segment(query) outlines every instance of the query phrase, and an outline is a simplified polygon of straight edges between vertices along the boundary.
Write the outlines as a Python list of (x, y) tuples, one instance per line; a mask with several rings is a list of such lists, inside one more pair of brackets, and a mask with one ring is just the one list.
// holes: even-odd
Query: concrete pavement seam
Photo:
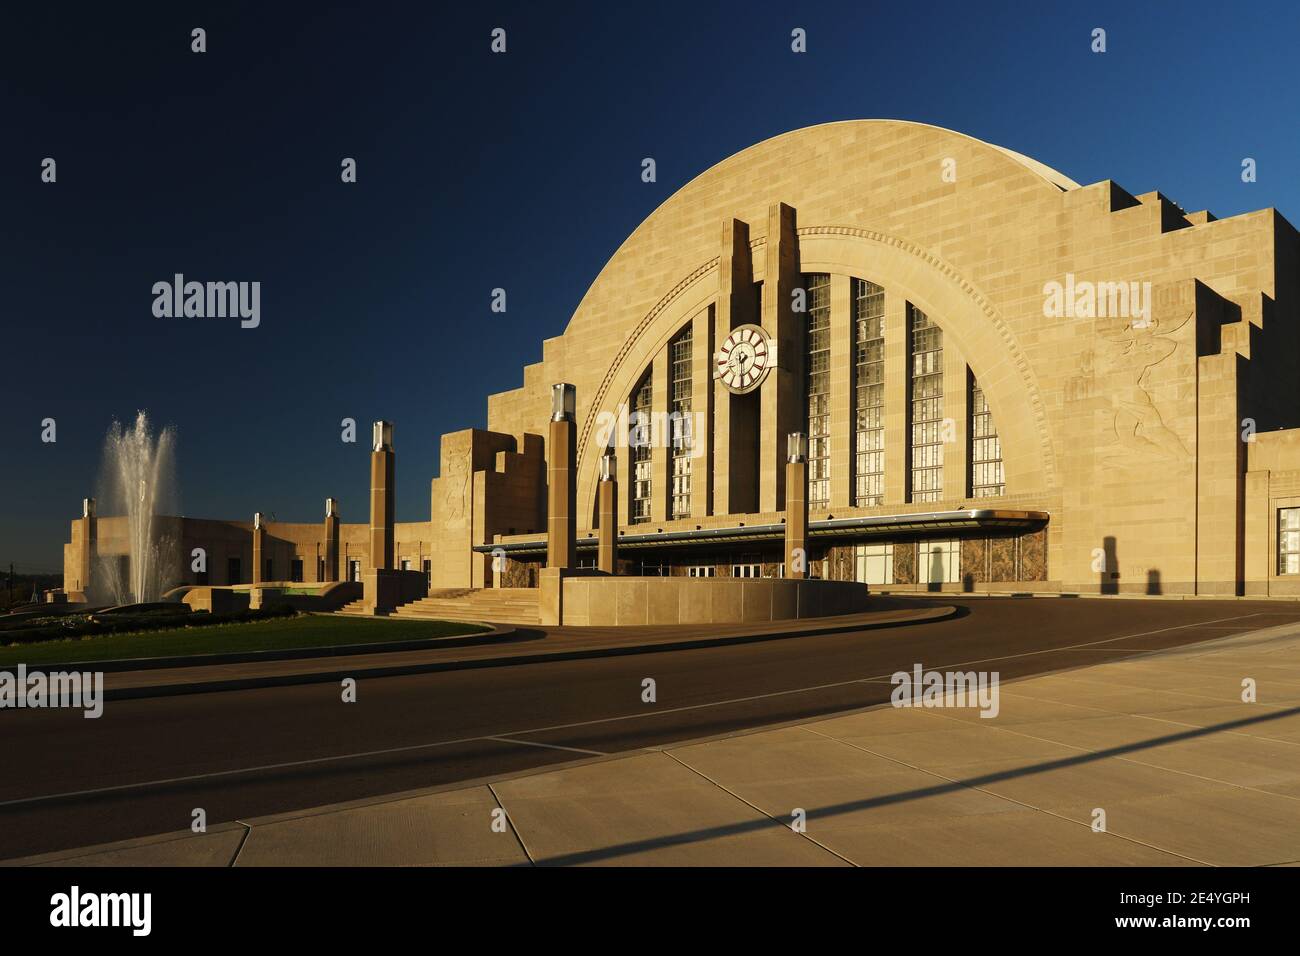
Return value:
[[(1152, 714), (1133, 713), (1111, 710), (1091, 704), (1072, 704), (1046, 697), (1030, 697), (1009, 692), (1004, 692), (1011, 697), (1026, 700), (1049, 702), (1077, 708), (1097, 711), (1100, 715), (1113, 716), (1124, 716), (1167, 723), (1177, 726), (1193, 728), (1203, 726)], [(1279, 738), (1244, 733), (1237, 730), (1220, 731), (1230, 735), (1243, 737), (1247, 739), (1264, 741), (1292, 746), (1300, 746), (1300, 741), (1292, 741)], [(1281, 712), (1291, 709), (1282, 705), (1262, 704), (1255, 704), (1251, 706)], [(1219, 701), (1215, 698), (1203, 697), (1204, 700), (1214, 701), (1223, 706), (1228, 706), (1229, 702)]]
[[(1300, 795), (1280, 793), (1230, 781), (1149, 763), (1136, 758), (1116, 755), (1106, 759), (1113, 759), (1128, 762), (1151, 769), (1184, 776), (1251, 792), (1294, 800), (1300, 800)], [(1074, 744), (1069, 744), (1005, 727), (991, 726), (987, 729), (994, 730), (1073, 749), (1085, 753), (1096, 753), (1097, 751)], [(1099, 711), (1109, 716), (1119, 716), (1145, 720), (1148, 715), (1134, 714), (1080, 705), (1071, 705)], [(1206, 729), (1202, 725), (1152, 718), (1176, 726), (1194, 729)], [(1293, 743), (1289, 741), (1277, 741), (1272, 738), (1238, 734), (1249, 739), (1272, 742)], [(1027, 699), (1063, 704), (1064, 702), (1041, 698), (1026, 698)], [(944, 714), (934, 714), (936, 716), (968, 723)], [(1233, 734), (1238, 733), (1230, 730), (1215, 732)]]
[(491, 783), (486, 785), (494, 800), (505, 815), (506, 819), (522, 850), (529, 861), (530, 865), (534, 867), (538, 865), (527, 845), (514, 819), (508, 809), (504, 806), (504, 802)]
[[(1178, 697), (1186, 697), (1195, 702), (1209, 702), (1227, 706), (1236, 702), (1190, 691), (1160, 688), (1155, 688), (1156, 692)], [(1149, 691), (1153, 688), (1146, 688), (1139, 685), (1095, 681), (1057, 674), (1053, 674), (1060, 679), (1083, 685), (1095, 685), (1105, 687), (1117, 687), (1124, 690), (1139, 691)], [(1283, 710), (1295, 705), (1293, 701), (1285, 704), (1257, 703), (1251, 706)], [(1275, 681), (1270, 678), (1271, 683), (1290, 684), (1286, 681)], [(1283, 742), (1296, 743), (1292, 740)], [(1131, 716), (1147, 716), (1135, 714)]]
[(608, 756), (608, 753), (594, 750), (550, 744), (541, 742), (522, 740), (499, 735), (483, 738), (506, 743), (579, 753), (595, 756)]
[(114, 851), (131, 850), (147, 846), (156, 846), (228, 832), (237, 827), (243, 830), (243, 825), (235, 821), (227, 821), (210, 825), (205, 833), (197, 834), (189, 828), (179, 831), (167, 831), (100, 844), (49, 851), (28, 856), (0, 859), (0, 867), (26, 867), (47, 864), (76, 865), (75, 861), (81, 858)]
[[(854, 749), (945, 781), (1021, 807), (1051, 816), (1071, 824), (1091, 829), (1087, 823), (1075, 820), (1045, 808), (1032, 805), (1024, 802), (948, 776), (941, 772), (914, 765), (903, 760), (882, 754), (847, 740), (842, 740), (820, 732), (810, 727), (808, 731), (824, 738)], [(1207, 862), (1198, 860), (1176, 851), (1156, 846), (1134, 838), (1104, 830), (1104, 834), (1159, 852), (1205, 866), (1215, 866)]]
[[(1083, 678), (1062, 676), (1061, 679), (1073, 681), (1079, 683), (1088, 683), (1119, 687), (1135, 690), (1152, 690), (1152, 689), (1133, 684), (1125, 684), (1121, 682), (1088, 680)], [(1191, 691), (1160, 688), (1153, 688), (1159, 692), (1179, 696), (1213, 701), (1219, 699)], [(1279, 678), (1269, 678), (1269, 683), (1300, 687), (1300, 681), (1290, 681)], [(1228, 703), (1223, 700), (1218, 703)]]
[(240, 820), (234, 821), (244, 828), (244, 833), (228, 867), (235, 868), (238, 864), (238, 859), (247, 843), (252, 831), (252, 826)]
[(842, 855), (814, 838), (805, 831), (796, 831), (751, 802), (701, 771), (690, 765), (670, 751), (664, 749), (663, 754), (706, 781), (713, 786), (748, 806), (756, 812), (770, 820), (776, 825), (810, 842), (849, 865), (855, 867), (859, 866), (856, 862)]

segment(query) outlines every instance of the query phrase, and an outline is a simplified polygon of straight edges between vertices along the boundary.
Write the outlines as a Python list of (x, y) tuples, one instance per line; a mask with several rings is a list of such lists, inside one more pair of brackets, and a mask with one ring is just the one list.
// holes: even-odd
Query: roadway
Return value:
[[(1, 710), (6, 771), (0, 778), (0, 859), (187, 829), (195, 808), (205, 809), (208, 825), (390, 793), (488, 778), (600, 754), (621, 752), (860, 708), (889, 700), (891, 672), (913, 668), (997, 670), (1005, 681), (1300, 621), (1300, 606), (1278, 602), (959, 598), (943, 595), (964, 612), (956, 618), (908, 626), (618, 657), (514, 665), (360, 680), (357, 703), (342, 703), (339, 684), (315, 684), (108, 702), (98, 721), (71, 710)], [(644, 677), (656, 680), (656, 702), (642, 702)]]

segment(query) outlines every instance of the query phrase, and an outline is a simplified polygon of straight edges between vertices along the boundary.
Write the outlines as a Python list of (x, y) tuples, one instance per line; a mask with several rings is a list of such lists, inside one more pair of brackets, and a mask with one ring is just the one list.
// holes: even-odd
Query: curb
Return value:
[(92, 661), (25, 664), (29, 670), (71, 670), (112, 672), (145, 670), (264, 661), (290, 660), (463, 646), (513, 637), (518, 629), (513, 626), (493, 626), (480, 622), (448, 622), (489, 626), (490, 630), (476, 633), (439, 638), (425, 638), (394, 642), (377, 642), (369, 644), (352, 644), (323, 647), (310, 647), (197, 655)]
[(299, 674), (271, 675), (223, 680), (154, 685), (104, 690), (104, 700), (124, 700), (335, 682), (348, 678), (367, 677), (373, 678), (575, 660), (627, 656), (760, 642), (780, 639), (863, 630), (873, 630), (946, 620), (958, 614), (957, 607), (945, 605), (926, 609), (915, 617), (881, 622), (855, 622), (810, 630), (806, 628), (758, 634), (742, 634), (633, 645), (597, 647), (577, 650), (372, 667), (363, 669), (337, 670)]
[(1064, 591), (1060, 592), (1047, 591), (897, 591), (880, 590), (872, 593), (878, 595), (899, 598), (963, 599), (972, 598), (1046, 599), (1090, 600), (1097, 599), (1109, 600), (1255, 602), (1295, 603), (1300, 602), (1300, 595), (1235, 595), (1189, 594), (1104, 593)]

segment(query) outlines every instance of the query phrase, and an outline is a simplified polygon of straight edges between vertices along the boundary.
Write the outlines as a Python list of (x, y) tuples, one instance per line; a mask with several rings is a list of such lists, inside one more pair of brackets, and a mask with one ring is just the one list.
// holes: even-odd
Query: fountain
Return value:
[(165, 590), (179, 581), (179, 535), (175, 520), (165, 516), (177, 514), (174, 472), (175, 430), (167, 426), (154, 439), (146, 412), (138, 411), (133, 427), (127, 428), (114, 419), (105, 439), (99, 494), (101, 514), (125, 517), (122, 546), (112, 550), (125, 552), (125, 563), (109, 554), (101, 560), (101, 574), (97, 576), (105, 585), (104, 589), (116, 604), (153, 602), (160, 600)]

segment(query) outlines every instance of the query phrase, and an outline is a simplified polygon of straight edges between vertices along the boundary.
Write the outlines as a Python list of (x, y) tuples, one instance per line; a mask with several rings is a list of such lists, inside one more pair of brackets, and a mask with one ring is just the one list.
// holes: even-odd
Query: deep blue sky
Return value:
[[(399, 520), (425, 520), (440, 433), (485, 424), (487, 394), (517, 386), (544, 338), (561, 333), (584, 291), (627, 234), (677, 187), (739, 149), (790, 129), (847, 118), (906, 118), (955, 129), (1033, 156), (1085, 184), (1110, 177), (1134, 193), (1157, 188), (1189, 210), (1209, 208), (1221, 217), (1272, 205), (1300, 224), (1300, 78), (1295, 47), (1300, 21), (1295, 2), (1266, 2), (695, 4), (502, 4), (461, 14), (436, 5), (220, 3), (164, 6), (31, 4), (4, 13), (0, 37), (0, 329), (0, 563), (58, 570), (70, 520), (93, 489), (106, 427), (140, 408), (177, 427), (182, 510), (189, 515), (320, 520), (324, 496), (339, 497), (345, 521), (366, 521), (368, 422), (382, 416), (396, 421)], [(195, 279), (262, 281), (262, 327), (243, 331), (235, 320), (154, 318), (150, 286), (177, 271)], [(347, 415), (362, 427), (357, 445), (339, 442), (339, 421)], [(358, 159), (359, 183), (339, 183), (342, 157)], [(509, 53), (492, 56), (488, 33), (506, 27)], [(208, 29), (208, 53), (190, 53), (190, 29)], [(58, 184), (39, 182), (43, 157), (58, 160)], [(792, 28), (808, 30), (809, 53), (790, 53)], [(57, 419), (58, 443), (40, 443), (40, 420)], [(491, 289), (508, 290), (507, 314), (489, 311)], [(657, 159), (658, 183), (640, 182), (642, 157)], [(1258, 183), (1240, 182), (1241, 159), (1258, 160)], [(1090, 31), (1107, 29), (1108, 53), (1090, 52)]]

